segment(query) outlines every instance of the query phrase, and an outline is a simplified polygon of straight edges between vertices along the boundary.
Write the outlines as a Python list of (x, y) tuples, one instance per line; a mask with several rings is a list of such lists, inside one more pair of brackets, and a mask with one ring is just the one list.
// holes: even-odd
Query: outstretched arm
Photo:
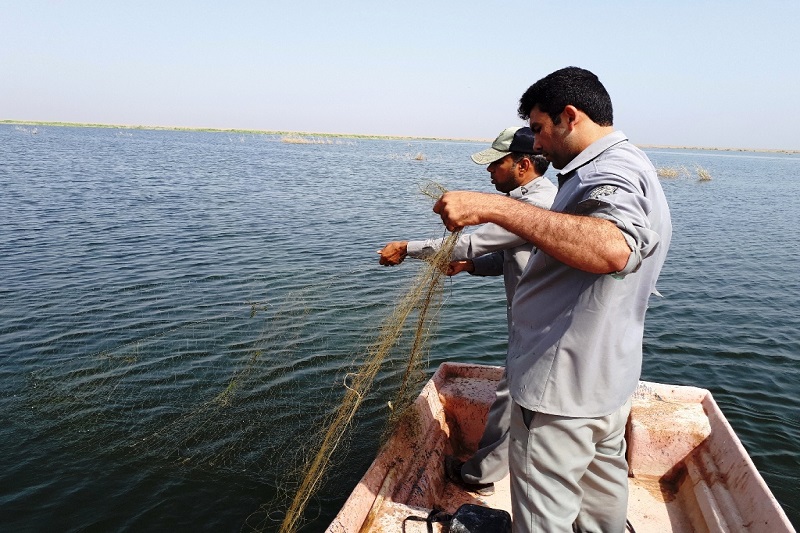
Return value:
[(446, 193), (434, 204), (434, 211), (440, 215), (448, 230), (455, 231), (469, 225), (492, 222), (532, 243), (545, 253), (572, 267), (592, 273), (603, 274), (621, 271), (626, 265), (631, 251), (621, 231), (610, 221), (594, 217), (553, 212), (495, 194), (455, 191)]

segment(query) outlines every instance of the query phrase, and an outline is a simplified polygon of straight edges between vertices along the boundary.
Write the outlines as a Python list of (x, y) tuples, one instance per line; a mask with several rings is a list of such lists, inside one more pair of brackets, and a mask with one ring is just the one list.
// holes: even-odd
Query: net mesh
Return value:
[[(409, 332), (412, 338), (404, 370), (393, 400), (389, 402), (390, 414), (385, 435), (390, 434), (393, 428), (404, 416), (413, 402), (420, 384), (426, 378), (423, 369), (427, 352), (428, 340), (436, 321), (441, 304), (444, 275), (460, 233), (452, 233), (446, 237), (437, 253), (428, 259), (425, 266), (393, 312), (383, 323), (376, 341), (369, 346), (363, 363), (357, 371), (346, 375), (344, 399), (327, 424), (316, 451), (306, 465), (303, 478), (279, 528), (282, 533), (296, 531), (309, 499), (320, 486), (333, 454), (345, 435), (363, 399), (367, 394), (378, 372), (403, 335)], [(406, 328), (407, 322), (416, 315), (416, 327)]]

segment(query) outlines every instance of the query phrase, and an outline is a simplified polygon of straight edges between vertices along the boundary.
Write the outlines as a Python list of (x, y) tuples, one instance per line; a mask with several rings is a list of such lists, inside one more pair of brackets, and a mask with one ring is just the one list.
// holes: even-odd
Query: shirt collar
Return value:
[(521, 186), (505, 194), (513, 198), (521, 198), (528, 194), (528, 193), (534, 186), (534, 184), (543, 176), (538, 176), (524, 185)]
[(596, 158), (611, 147), (628, 140), (627, 136), (621, 131), (614, 131), (609, 134), (600, 138), (588, 146), (563, 168), (557, 175), (560, 187), (572, 172)]

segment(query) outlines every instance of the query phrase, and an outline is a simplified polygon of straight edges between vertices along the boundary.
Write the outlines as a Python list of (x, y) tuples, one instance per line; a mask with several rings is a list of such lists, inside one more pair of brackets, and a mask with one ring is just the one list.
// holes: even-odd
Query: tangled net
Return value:
[[(287, 511), (280, 528), (281, 533), (296, 532), (309, 499), (321, 485), (333, 453), (344, 437), (362, 401), (369, 391), (376, 376), (390, 352), (398, 343), (406, 328), (405, 323), (416, 312), (416, 323), (404, 373), (393, 401), (389, 402), (390, 412), (387, 434), (399, 423), (412, 404), (419, 384), (424, 380), (423, 360), (427, 350), (427, 342), (434, 327), (442, 300), (444, 277), (454, 247), (461, 233), (457, 232), (446, 236), (439, 251), (426, 260), (426, 264), (394, 311), (383, 323), (376, 341), (368, 346), (365, 360), (357, 372), (346, 375), (345, 383), (346, 392), (339, 407), (330, 418), (318, 447), (306, 464), (304, 477)], [(440, 187), (438, 193), (430, 189), (437, 199), (442, 191)]]

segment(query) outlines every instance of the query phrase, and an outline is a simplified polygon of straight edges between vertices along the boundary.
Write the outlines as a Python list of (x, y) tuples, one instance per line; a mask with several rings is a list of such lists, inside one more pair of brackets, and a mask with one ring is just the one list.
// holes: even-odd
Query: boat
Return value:
[[(634, 394), (626, 434), (628, 444), (629, 482), (628, 522), (637, 533), (745, 531), (771, 533), (795, 531), (708, 390), (694, 387), (663, 384), (642, 381)], [(327, 529), (328, 533), (426, 532), (428, 525), (424, 521), (434, 508), (452, 514), (464, 503), (511, 511), (508, 477), (495, 484), (495, 494), (486, 497), (478, 496), (446, 480), (443, 466), (445, 454), (466, 458), (477, 449), (497, 382), (503, 375), (503, 367), (446, 362), (442, 364), (424, 387), (407, 417), (397, 426)], [(441, 525), (435, 523), (433, 531), (443, 531)]]

